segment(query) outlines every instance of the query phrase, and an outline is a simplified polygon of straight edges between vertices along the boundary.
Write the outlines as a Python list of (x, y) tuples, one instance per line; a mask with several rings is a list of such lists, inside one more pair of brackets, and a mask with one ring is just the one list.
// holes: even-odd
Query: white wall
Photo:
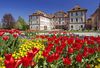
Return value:
[[(38, 16), (37, 19), (34, 15), (34, 17), (32, 17), (30, 24), (30, 29), (32, 30), (44, 30), (44, 26), (47, 26), (47, 30), (51, 30), (52, 28), (51, 20), (48, 18), (42, 16)], [(38, 26), (38, 29), (37, 28)]]
[(51, 30), (52, 28), (50, 19), (42, 16), (40, 16), (40, 30), (44, 30), (44, 26), (47, 26), (47, 30)]
[[(71, 25), (73, 25), (73, 30), (77, 30), (81, 29), (81, 26), (82, 24), (84, 28), (85, 22), (85, 18), (86, 20), (85, 16), (86, 18), (84, 10), (81, 15), (81, 12), (77, 12), (78, 15), (76, 16), (76, 12), (72, 12), (71, 11), (69, 15), (71, 15), (68, 17), (70, 17), (69, 29), (71, 30)], [(78, 21), (76, 21), (76, 17), (78, 19)], [(70, 20), (73, 19), (73, 22)], [(73, 15), (70, 14), (72, 14), (73, 13)], [(82, 17), (82, 21), (81, 19)]]
[(39, 30), (39, 25), (30, 25), (30, 29), (33, 30)]
[(69, 24), (69, 29), (72, 30), (71, 26), (73, 26), (73, 30), (81, 30), (82, 29), (81, 26), (82, 25), (84, 29), (84, 24)]

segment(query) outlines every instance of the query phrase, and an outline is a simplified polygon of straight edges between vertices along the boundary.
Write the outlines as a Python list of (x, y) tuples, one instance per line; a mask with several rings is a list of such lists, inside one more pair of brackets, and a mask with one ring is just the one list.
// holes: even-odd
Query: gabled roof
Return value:
[(39, 10), (37, 11), (31, 15), (29, 16), (41, 15), (39, 16), (44, 15), (46, 14), (42, 11)]
[(87, 11), (87, 9), (83, 8), (80, 7), (80, 5), (76, 5), (75, 7), (68, 11), (68, 12), (72, 12), (81, 11)]
[[(54, 13), (54, 17), (68, 17), (68, 14), (66, 12), (62, 11), (57, 11), (59, 12)], [(59, 16), (59, 14), (60, 14), (60, 15)]]
[(31, 15), (28, 16), (41, 16), (45, 17), (50, 18), (49, 16), (51, 15), (45, 13), (45, 12), (39, 10), (37, 11)]

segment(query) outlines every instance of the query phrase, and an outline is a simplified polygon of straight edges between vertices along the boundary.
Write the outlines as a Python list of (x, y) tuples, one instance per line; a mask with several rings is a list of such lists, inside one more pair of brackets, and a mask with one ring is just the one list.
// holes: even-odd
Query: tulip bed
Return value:
[[(68, 33), (64, 32), (56, 32), (50, 33), (47, 35), (37, 35), (35, 34), (30, 36), (30, 33), (25, 33), (18, 30), (13, 29), (11, 30), (0, 30), (0, 68), (100, 68), (100, 36), (96, 37), (92, 36), (88, 36), (80, 37), (81, 36), (68, 35)], [(22, 37), (23, 34), (27, 35), (24, 37)]]

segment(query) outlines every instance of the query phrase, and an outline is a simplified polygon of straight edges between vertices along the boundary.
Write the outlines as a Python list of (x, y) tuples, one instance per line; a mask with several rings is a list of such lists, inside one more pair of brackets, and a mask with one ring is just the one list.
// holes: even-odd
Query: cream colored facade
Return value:
[(32, 30), (49, 30), (56, 29), (71, 30), (80, 30), (84, 29), (86, 21), (86, 15), (87, 9), (82, 8), (78, 5), (77, 4), (74, 8), (67, 12), (61, 11), (59, 11), (53, 14), (47, 14), (41, 11), (37, 11), (37, 12), (32, 14), (32, 15), (29, 16), (29, 21), (31, 31)]
[(29, 20), (30, 30), (52, 30), (53, 26), (51, 22), (51, 19), (48, 17), (47, 16), (44, 12), (40, 11), (35, 12), (37, 13), (32, 13), (34, 14), (29, 16)]
[(70, 23), (69, 21), (69, 30), (81, 30), (85, 28), (86, 18), (86, 13), (87, 9), (84, 9), (82, 8), (78, 5), (77, 4), (74, 8), (69, 11), (68, 11)]

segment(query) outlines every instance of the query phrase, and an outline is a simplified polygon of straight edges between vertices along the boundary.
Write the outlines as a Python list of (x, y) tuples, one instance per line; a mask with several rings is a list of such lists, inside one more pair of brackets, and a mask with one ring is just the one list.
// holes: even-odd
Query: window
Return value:
[(32, 30), (32, 25), (31, 28)]
[(78, 22), (78, 19), (76, 17), (76, 22)]
[(61, 18), (59, 18), (59, 21), (61, 21)]
[(32, 26), (32, 22), (31, 20), (31, 24)]
[(78, 16), (78, 13), (76, 11), (76, 16)]
[(61, 22), (58, 23), (61, 24)]
[(80, 9), (79, 7), (78, 9)]
[(81, 12), (81, 15), (83, 15), (83, 12)]
[(83, 28), (83, 25), (81, 25), (81, 28)]
[(81, 21), (83, 21), (83, 18), (81, 18)]
[(36, 26), (36, 30), (37, 29), (40, 27)]
[(71, 17), (71, 22), (73, 22), (73, 19)]
[(61, 23), (64, 24), (64, 22)]
[(35, 20), (36, 18), (36, 16), (33, 16), (32, 19)]
[(71, 13), (71, 16), (73, 16), (73, 13)]
[(62, 22), (64, 19), (65, 18), (61, 18)]
[(73, 30), (73, 25), (71, 25), (71, 30)]
[(44, 26), (44, 30), (47, 30), (47, 26)]

